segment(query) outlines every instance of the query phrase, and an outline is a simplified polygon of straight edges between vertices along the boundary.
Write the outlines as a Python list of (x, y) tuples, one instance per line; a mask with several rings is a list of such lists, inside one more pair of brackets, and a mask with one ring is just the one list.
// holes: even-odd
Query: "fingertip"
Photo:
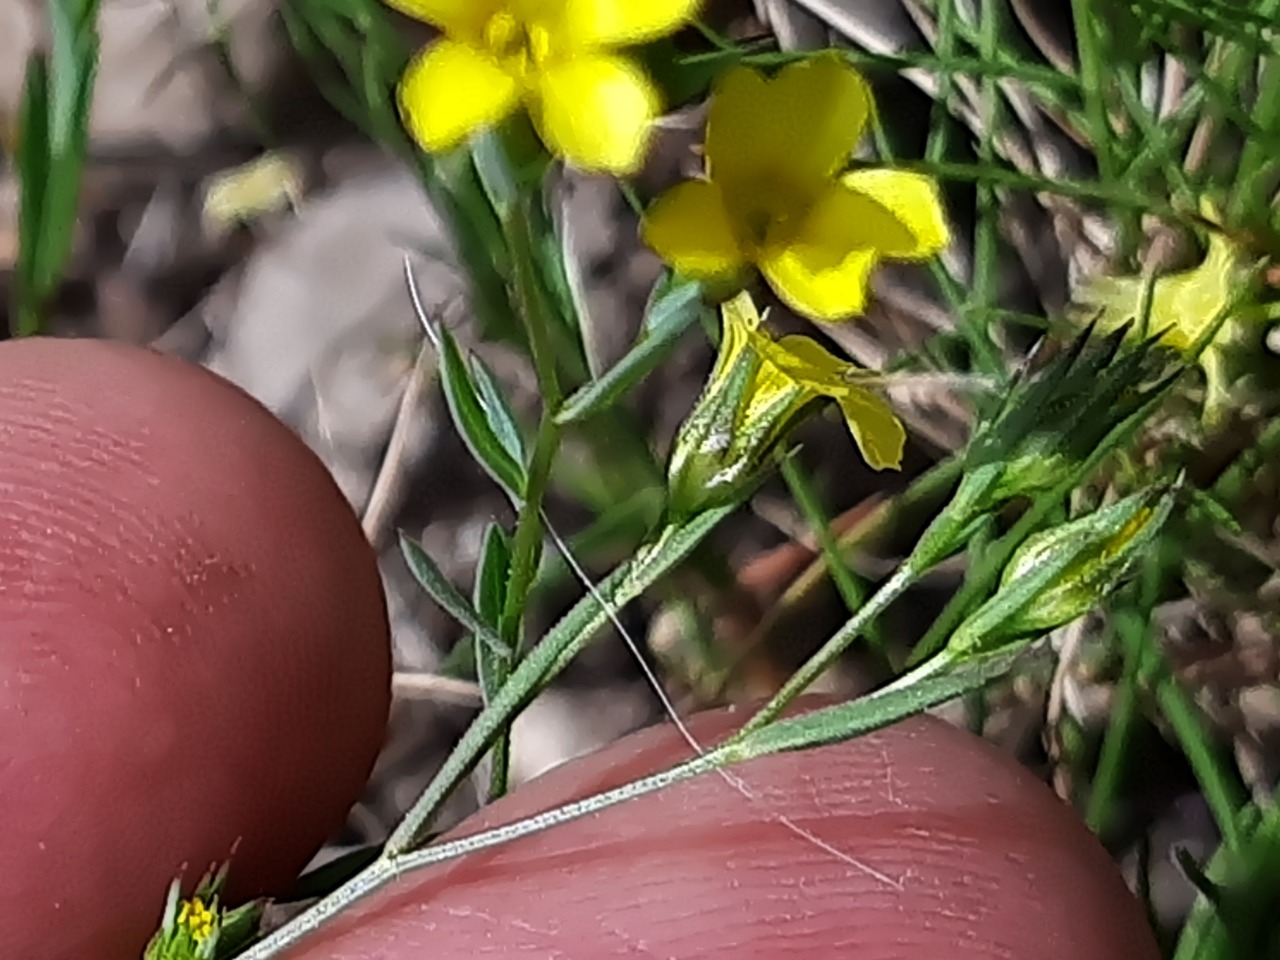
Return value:
[[(763, 758), (733, 770), (741, 788), (715, 775), (704, 776), (405, 879), (326, 930), (295, 958), (408, 960), (418, 948), (444, 959), (492, 951), (506, 957), (618, 957), (640, 955), (746, 960), (788, 956), (931, 960), (1002, 957), (1011, 960), (1154, 960), (1158, 955), (1143, 914), (1098, 842), (1045, 786), (982, 741), (931, 718), (919, 717), (845, 744)], [(471, 834), (622, 783), (685, 758), (690, 748), (670, 725), (629, 737), (607, 750), (553, 771), (464, 823), (452, 836)], [(696, 716), (690, 725), (701, 743), (711, 742), (742, 722), (743, 713), (723, 711)]]

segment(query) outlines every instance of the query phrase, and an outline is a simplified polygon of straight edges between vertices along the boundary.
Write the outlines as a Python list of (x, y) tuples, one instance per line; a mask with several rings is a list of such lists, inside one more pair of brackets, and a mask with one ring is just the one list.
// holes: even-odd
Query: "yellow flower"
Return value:
[(400, 109), (410, 132), (429, 153), (449, 150), (480, 130), (496, 125), (523, 104), (551, 151), (583, 169), (623, 174), (638, 169), (647, 145), (651, 124), (659, 112), (659, 92), (635, 62), (614, 52), (615, 48), (664, 36), (692, 18), (701, 0), (386, 0), (394, 9), (439, 27), (445, 35), (415, 57), (400, 82)]
[[(1248, 273), (1246, 253), (1224, 234), (1213, 230), (1208, 236), (1206, 254), (1200, 265), (1188, 270), (1155, 279), (1150, 296), (1148, 331), (1134, 331), (1139, 336), (1165, 329), (1160, 341), (1181, 352), (1188, 352), (1207, 329), (1232, 303)], [(1079, 315), (1096, 319), (1099, 331), (1110, 331), (1140, 317), (1146, 281), (1138, 276), (1117, 277), (1097, 276), (1085, 282), (1078, 293)]]
[(922, 175), (887, 169), (866, 169), (843, 173), (874, 106), (864, 79), (837, 54), (827, 53), (785, 66), (772, 80), (744, 66), (729, 69), (712, 92), (705, 143), (706, 177), (681, 183), (658, 199), (648, 212), (643, 229), (646, 242), (679, 273), (712, 285), (741, 284), (751, 266), (760, 270), (783, 301), (802, 314), (823, 321), (846, 319), (864, 311), (869, 273), (880, 258), (911, 260), (929, 258), (947, 245), (949, 233), (934, 180)]
[(677, 434), (667, 471), (672, 511), (685, 516), (741, 496), (757, 482), (767, 457), (787, 431), (814, 402), (827, 398), (839, 404), (849, 429), (865, 460), (875, 469), (900, 466), (906, 432), (888, 404), (868, 387), (873, 375), (850, 363), (841, 361), (808, 336), (788, 335), (776, 341), (759, 328), (762, 321), (749, 294), (743, 292), (722, 307), (723, 334), (717, 361), (701, 398)]
[(177, 918), (178, 926), (186, 930), (197, 945), (205, 941), (213, 934), (217, 918), (216, 909), (216, 901), (207, 906), (198, 895), (191, 899), (183, 902)]
[[(1146, 325), (1136, 323), (1130, 335), (1136, 338), (1161, 333), (1160, 343), (1188, 356), (1226, 311), (1230, 311), (1196, 360), (1204, 372), (1206, 388), (1203, 415), (1206, 424), (1218, 424), (1232, 405), (1230, 361), (1262, 323), (1276, 318), (1277, 308), (1258, 304), (1255, 289), (1250, 289), (1251, 255), (1242, 245), (1220, 230), (1209, 230), (1203, 262), (1193, 268), (1157, 278), (1151, 285)], [(1142, 320), (1147, 279), (1137, 276), (1096, 276), (1083, 282), (1069, 316), (1077, 325), (1092, 323), (1101, 331), (1112, 331), (1130, 322)], [(1206, 218), (1216, 223), (1216, 209), (1206, 200), (1201, 209)]]

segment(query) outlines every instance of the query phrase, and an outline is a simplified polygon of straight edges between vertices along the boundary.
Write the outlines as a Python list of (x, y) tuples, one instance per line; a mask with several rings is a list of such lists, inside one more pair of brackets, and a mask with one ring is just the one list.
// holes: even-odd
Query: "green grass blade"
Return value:
[(28, 65), (20, 115), (20, 143), (16, 158), (20, 181), (20, 244), (18, 264), (16, 335), (32, 335), (41, 329), (47, 304), (58, 289), (72, 251), (82, 172), (87, 155), (89, 117), (98, 63), (97, 0), (48, 0), (52, 47), (47, 59), (37, 54)]

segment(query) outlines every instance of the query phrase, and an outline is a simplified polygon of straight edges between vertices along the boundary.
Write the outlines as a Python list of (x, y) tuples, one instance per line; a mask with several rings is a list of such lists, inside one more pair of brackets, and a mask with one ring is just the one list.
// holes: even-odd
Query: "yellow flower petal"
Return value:
[(875, 200), (836, 181), (832, 181), (817, 198), (795, 232), (785, 241), (827, 251), (829, 263), (834, 264), (854, 249), (867, 248), (881, 252), (906, 248), (916, 242), (908, 226), (892, 211)]
[(721, 308), (722, 317), (727, 336), (729, 331), (749, 333), (758, 330), (762, 323), (762, 318), (750, 293), (743, 291), (723, 304)]
[(784, 371), (793, 379), (821, 393), (831, 396), (841, 395), (850, 389), (851, 373), (855, 375), (861, 370), (847, 361), (842, 361), (809, 336), (794, 334), (783, 337), (776, 341), (771, 341), (761, 335), (756, 347), (770, 362)]
[(680, 183), (659, 197), (649, 208), (642, 225), (643, 241), (679, 273), (689, 278), (707, 281), (728, 281), (735, 277), (745, 265), (732, 225), (728, 218), (719, 186), (707, 181), (696, 180)]
[(715, 365), (708, 379), (706, 389), (709, 393), (722, 381), (749, 343), (752, 333), (759, 327), (761, 319), (749, 294), (744, 291), (731, 300), (722, 305), (722, 335)]
[(714, 91), (709, 109), (705, 149), (709, 174), (729, 191), (752, 190), (772, 180), (784, 179), (792, 191), (815, 190), (848, 162), (873, 107), (864, 79), (837, 54), (823, 54), (786, 66), (771, 80), (750, 68), (736, 67), (725, 72)]
[(571, 44), (578, 49), (642, 43), (670, 33), (693, 18), (702, 0), (563, 0), (562, 27)]
[[(762, 319), (749, 292), (743, 291), (721, 305), (722, 325), (722, 334), (715, 364), (707, 382), (705, 393), (710, 394), (719, 387), (735, 368), (743, 352), (754, 347)], [(758, 351), (753, 355), (758, 357)]]
[(864, 459), (873, 469), (900, 468), (906, 439), (905, 429), (891, 407), (884, 399), (865, 389), (853, 388), (837, 400), (850, 431)]
[(881, 255), (897, 259), (923, 259), (934, 255), (946, 246), (950, 238), (949, 228), (936, 183), (932, 178), (916, 173), (887, 169), (867, 169), (848, 173), (840, 179), (844, 185), (873, 199), (893, 214), (909, 233), (909, 242), (900, 246), (888, 242), (876, 243)]
[(479, 35), (488, 19), (503, 6), (502, 0), (383, 0), (387, 5), (411, 18), (437, 26), (456, 39), (471, 38)]
[(867, 281), (877, 259), (871, 249), (855, 250), (833, 263), (828, 250), (799, 245), (789, 247), (762, 258), (759, 266), (772, 287), (782, 300), (799, 313), (813, 319), (831, 322), (850, 318), (861, 313), (865, 309)]
[(739, 414), (738, 433), (740, 437), (750, 436), (752, 445), (766, 449), (771, 448), (790, 424), (790, 415), (820, 396), (766, 360), (760, 364), (751, 383), (749, 392)]
[(550, 68), (539, 76), (537, 120), (542, 135), (552, 151), (581, 169), (622, 175), (635, 172), (641, 164), (649, 139), (651, 125), (659, 111), (659, 96), (651, 82), (636, 65), (626, 58), (603, 55), (573, 57)]
[(440, 152), (456, 146), (472, 134), (501, 120), (517, 106), (520, 90), (518, 82), (482, 51), (466, 44), (443, 39), (431, 45), (412, 61), (402, 77), (398, 92), (401, 114), (411, 135), (428, 152)]
[(906, 436), (905, 429), (887, 402), (872, 392), (856, 384), (854, 379), (861, 371), (856, 366), (833, 355), (809, 336), (789, 335), (771, 343), (764, 334), (756, 334), (752, 342), (753, 348), (760, 352), (766, 363), (783, 374), (788, 379), (816, 395), (824, 395), (835, 399), (840, 407), (853, 437), (867, 463), (876, 470), (900, 466)]
[(798, 231), (789, 231), (785, 223), (770, 231), (758, 264), (776, 291), (790, 306), (811, 318), (828, 321), (845, 319), (862, 312), (865, 305), (867, 280), (882, 245), (896, 250), (912, 243), (911, 234), (893, 213), (872, 199), (833, 181), (813, 206)]

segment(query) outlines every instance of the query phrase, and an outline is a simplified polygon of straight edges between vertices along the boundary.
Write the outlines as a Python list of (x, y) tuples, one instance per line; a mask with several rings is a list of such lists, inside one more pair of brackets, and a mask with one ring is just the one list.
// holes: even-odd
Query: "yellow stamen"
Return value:
[(190, 900), (184, 901), (180, 910), (177, 920), (179, 926), (185, 927), (197, 944), (204, 942), (213, 934), (216, 918), (215, 909), (211, 909), (211, 905), (206, 905), (200, 897), (194, 897)]
[(550, 32), (538, 23), (526, 23), (507, 11), (502, 11), (493, 15), (486, 24), (483, 35), (484, 45), (499, 62), (513, 75), (524, 77), (536, 70), (549, 58), (552, 45)]

